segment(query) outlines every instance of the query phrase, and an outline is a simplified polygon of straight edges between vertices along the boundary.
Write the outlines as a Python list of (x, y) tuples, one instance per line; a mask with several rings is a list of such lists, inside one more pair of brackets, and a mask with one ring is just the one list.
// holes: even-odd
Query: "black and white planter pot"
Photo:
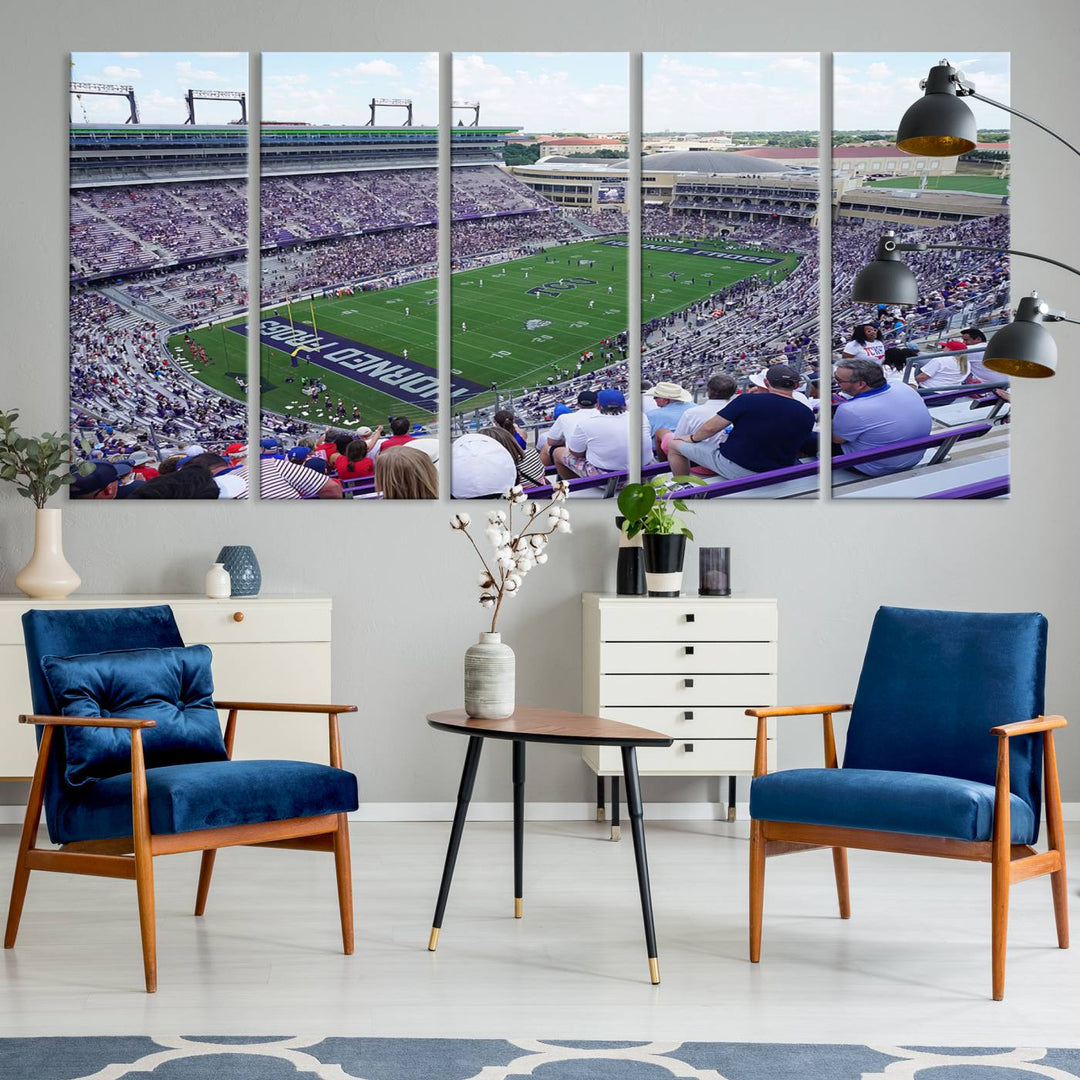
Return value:
[(681, 534), (644, 534), (643, 541), (646, 583), (649, 596), (666, 597), (678, 597), (681, 593), (683, 569), (686, 544), (686, 536)]

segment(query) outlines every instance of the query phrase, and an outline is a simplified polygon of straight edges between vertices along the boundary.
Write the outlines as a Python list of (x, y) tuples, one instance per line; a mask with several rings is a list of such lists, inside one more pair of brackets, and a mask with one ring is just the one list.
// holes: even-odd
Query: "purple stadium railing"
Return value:
[[(984, 422), (935, 432), (920, 439), (906, 440), (860, 452), (835, 456), (832, 460), (833, 467), (843, 469), (897, 455), (936, 447), (937, 451), (927, 464), (937, 464), (944, 460), (956, 442), (979, 437), (992, 430), (993, 424)], [(709, 499), (770, 486), (790, 480), (807, 478), (816, 474), (819, 466), (816, 460), (732, 480), (721, 480), (703, 486), (669, 492), (663, 498), (700, 498)]]
[(996, 498), (1010, 493), (1010, 480), (1008, 476), (1002, 476), (942, 491), (919, 496), (920, 499), (985, 499)]

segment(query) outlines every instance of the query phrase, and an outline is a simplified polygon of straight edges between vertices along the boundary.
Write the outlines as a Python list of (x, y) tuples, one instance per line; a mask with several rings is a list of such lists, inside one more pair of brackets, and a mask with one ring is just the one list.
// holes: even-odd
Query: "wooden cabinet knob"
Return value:
[(238, 623), (243, 621), (245, 617), (243, 611), (238, 611), (233, 614), (233, 620)]

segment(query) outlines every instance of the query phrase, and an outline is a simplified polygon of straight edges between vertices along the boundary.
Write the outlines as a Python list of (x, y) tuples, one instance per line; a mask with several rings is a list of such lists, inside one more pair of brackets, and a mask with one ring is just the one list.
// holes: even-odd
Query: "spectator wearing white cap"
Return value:
[(655, 436), (660, 427), (673, 430), (682, 414), (693, 405), (691, 395), (681, 386), (675, 382), (662, 381), (652, 387), (651, 392), (656, 408), (647, 412), (651, 435)]
[(457, 438), (452, 445), (452, 467), (451, 480), (452, 496), (458, 499), (502, 497), (517, 481), (517, 467), (511, 454), (500, 442), (479, 433), (470, 433)]

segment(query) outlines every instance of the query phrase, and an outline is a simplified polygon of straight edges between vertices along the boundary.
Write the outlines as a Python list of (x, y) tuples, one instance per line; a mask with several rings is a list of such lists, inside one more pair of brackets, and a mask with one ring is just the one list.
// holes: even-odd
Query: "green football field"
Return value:
[[(1009, 195), (1009, 178), (980, 175), (955, 175), (928, 177), (926, 183), (926, 190), (937, 190), (966, 191), (990, 195)], [(873, 187), (916, 188), (921, 187), (921, 177), (896, 177), (890, 179), (868, 182), (866, 186)]]
[[(452, 289), (452, 373), (472, 390), (454, 398), (454, 412), (491, 403), (493, 381), (501, 392), (532, 387), (575, 370), (580, 355), (591, 348), (597, 355), (591, 367), (601, 367), (600, 342), (627, 330), (630, 320), (627, 298), (627, 249), (597, 239), (547, 249), (546, 253), (454, 274)], [(436, 281), (427, 280), (392, 289), (292, 303), (292, 326), (342, 338), (399, 357), (407, 350), (409, 364), (435, 370), (437, 329)], [(756, 273), (769, 273), (778, 282), (798, 264), (798, 256), (789, 253), (747, 250), (718, 242), (647, 238), (642, 263), (642, 322), (682, 309), (733, 282)], [(358, 404), (364, 424), (378, 425), (390, 415), (406, 415), (416, 421), (430, 420), (435, 411), (364, 385), (310, 361), (302, 350), (293, 362), (289, 348), (261, 347), (262, 403), (264, 408), (319, 423), (341, 423), (335, 406), (340, 397), (346, 406), (346, 427), (353, 426), (352, 407)], [(244, 324), (241, 318), (190, 333), (211, 359), (205, 364), (192, 359), (180, 334), (170, 339), (170, 351), (191, 375), (242, 401), (247, 339), (229, 327)], [(741, 262), (675, 248), (778, 260), (770, 265)], [(289, 306), (280, 304), (262, 311), (263, 319), (275, 318), (278, 325), (291, 322)], [(303, 379), (320, 378), (327, 388), (314, 401), (302, 392)], [(323, 403), (328, 392), (335, 407), (328, 412)]]

